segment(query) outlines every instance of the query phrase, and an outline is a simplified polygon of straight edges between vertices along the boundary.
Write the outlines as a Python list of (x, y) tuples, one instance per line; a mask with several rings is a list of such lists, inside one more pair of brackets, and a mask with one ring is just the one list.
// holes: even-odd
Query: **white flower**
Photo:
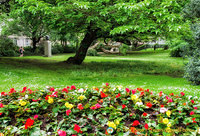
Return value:
[(48, 132), (47, 135), (51, 135), (51, 132)]
[(139, 106), (144, 104), (142, 102), (138, 102), (134, 105), (138, 105)]
[(163, 107), (161, 108), (160, 109), (160, 113), (164, 113), (169, 110)]
[(84, 91), (84, 89), (82, 88), (78, 90), (78, 93), (83, 93)]
[(198, 134), (200, 134), (200, 128), (198, 128)]
[(26, 99), (28, 99), (28, 95), (26, 93), (25, 98)]
[(188, 97), (190, 100), (192, 96), (188, 96)]

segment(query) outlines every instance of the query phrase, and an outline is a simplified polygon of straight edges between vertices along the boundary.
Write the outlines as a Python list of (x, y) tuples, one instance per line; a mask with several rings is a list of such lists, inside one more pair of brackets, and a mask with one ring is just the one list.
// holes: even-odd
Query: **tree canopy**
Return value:
[(156, 36), (163, 37), (167, 36), (171, 32), (176, 32), (182, 29), (183, 17), (180, 13), (182, 11), (183, 7), (189, 0), (184, 1), (178, 0), (114, 0), (70, 0), (66, 1), (62, 0), (52, 1), (47, 0), (43, 1), (39, 0), (17, 0), (15, 1), (22, 5), (17, 10), (23, 11), (27, 11), (34, 15), (39, 13), (43, 13), (44, 17), (40, 19), (51, 29), (60, 30), (64, 30), (70, 33), (81, 33), (85, 34), (84, 38), (80, 44), (80, 47), (75, 56), (68, 59), (66, 62), (76, 64), (81, 64), (85, 57), (87, 50), (92, 43), (99, 38), (110, 38), (116, 41), (122, 42), (130, 45), (130, 38), (141, 38), (147, 35), (152, 37)]

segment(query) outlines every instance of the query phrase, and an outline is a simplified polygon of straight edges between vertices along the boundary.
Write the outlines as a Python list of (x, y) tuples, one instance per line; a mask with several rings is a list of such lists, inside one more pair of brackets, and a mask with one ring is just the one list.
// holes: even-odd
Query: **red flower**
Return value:
[(28, 118), (25, 124), (25, 129), (29, 129), (27, 128), (30, 127), (33, 125), (34, 122), (35, 121), (30, 118)]
[(173, 95), (175, 94), (171, 93), (168, 95), (175, 96)]
[(73, 84), (71, 87), (71, 90), (75, 90), (76, 88)]
[(195, 107), (193, 108), (197, 110), (199, 108)]
[(190, 115), (194, 115), (194, 111), (192, 111), (191, 110)]
[(179, 93), (183, 96), (186, 94), (183, 92)]
[(109, 95), (107, 95), (101, 91), (100, 94), (101, 92), (101, 98), (104, 98), (108, 96)]
[(159, 96), (161, 97), (163, 92), (161, 92), (163, 91), (159, 92)]
[(116, 98), (117, 98), (121, 96), (119, 92), (116, 96)]
[(9, 93), (15, 93), (16, 92), (14, 88), (11, 88)]
[(146, 90), (145, 91), (145, 92), (149, 92), (149, 89), (148, 89)]
[(93, 110), (97, 109), (97, 107), (96, 106), (92, 106), (92, 107), (89, 108)]
[(66, 113), (66, 114), (68, 117), (71, 112), (71, 110), (67, 110)]
[(61, 130), (58, 130), (57, 132), (59, 136), (66, 136), (66, 132)]
[(45, 100), (48, 100), (50, 96), (51, 95), (46, 95)]
[(174, 101), (170, 98), (169, 97), (168, 102), (172, 102)]
[(133, 126), (138, 126), (140, 124), (138, 120), (135, 120), (132, 125)]
[(68, 90), (69, 89), (65, 88), (61, 91), (63, 92), (67, 92), (68, 94)]
[(22, 91), (23, 94), (27, 89), (27, 87), (24, 87)]
[(55, 89), (54, 88), (50, 88), (50, 91), (54, 91)]
[(197, 123), (195, 120), (196, 118), (191, 119), (194, 121), (191, 123)]
[(106, 86), (109, 86), (109, 83), (106, 83)]
[(34, 102), (40, 101), (38, 100), (32, 99), (33, 103)]
[(0, 113), (0, 117), (2, 114), (4, 113)]
[(159, 106), (162, 107), (164, 107), (164, 105)]
[(194, 100), (192, 100), (191, 101), (194, 105)]
[(130, 89), (128, 88), (125, 89), (127, 93), (130, 93)]
[(148, 124), (147, 123), (144, 125), (145, 129), (148, 129)]
[(0, 108), (3, 108), (4, 107), (3, 103), (0, 103)]
[(30, 89), (28, 89), (30, 95), (31, 94), (34, 92)]
[(78, 104), (77, 108), (81, 110), (83, 110), (83, 108), (82, 104)]
[(76, 124), (75, 123), (74, 130), (77, 131), (78, 134), (79, 132), (82, 133), (82, 131), (80, 131), (80, 127)]
[(122, 110), (123, 109), (127, 106), (123, 104), (122, 106)]
[(4, 96), (8, 94), (4, 92), (1, 92), (1, 96)]
[(143, 92), (141, 92), (140, 96), (142, 96), (146, 93)]
[(152, 107), (152, 104), (149, 102), (150, 103), (146, 103), (146, 106), (150, 108)]
[(148, 114), (144, 112), (143, 115), (143, 116), (147, 116)]

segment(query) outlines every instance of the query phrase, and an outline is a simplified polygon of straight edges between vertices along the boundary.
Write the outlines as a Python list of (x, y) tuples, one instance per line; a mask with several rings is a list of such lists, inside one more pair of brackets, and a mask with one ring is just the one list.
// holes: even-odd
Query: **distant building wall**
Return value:
[(31, 46), (32, 41), (28, 38), (24, 36), (18, 36), (10, 35), (12, 36), (8, 36), (8, 38), (12, 39), (15, 44), (20, 47), (20, 46), (24, 47)]

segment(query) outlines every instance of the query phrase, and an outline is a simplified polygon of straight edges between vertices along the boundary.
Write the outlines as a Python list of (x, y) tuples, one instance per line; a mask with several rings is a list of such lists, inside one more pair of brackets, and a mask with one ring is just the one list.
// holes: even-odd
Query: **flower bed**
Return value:
[(194, 135), (198, 133), (200, 124), (199, 122), (200, 118), (200, 103), (198, 98), (193, 96), (187, 97), (182, 91), (180, 94), (176, 95), (172, 93), (168, 95), (162, 92), (158, 93), (155, 93), (147, 89), (138, 88), (133, 90), (128, 88), (122, 89), (121, 87), (111, 88), (107, 82), (106, 85), (101, 88), (95, 88), (91, 89), (85, 88), (78, 89), (74, 86), (68, 87), (61, 89), (48, 88), (44, 90), (37, 90), (33, 91), (24, 87), (22, 91), (17, 92), (14, 88), (11, 88), (9, 93), (1, 92), (0, 101), (0, 136), (5, 135), (29, 135), (33, 136), (56, 135), (62, 136), (71, 135), (119, 135), (123, 136), (127, 135), (178, 135), (183, 134)]

